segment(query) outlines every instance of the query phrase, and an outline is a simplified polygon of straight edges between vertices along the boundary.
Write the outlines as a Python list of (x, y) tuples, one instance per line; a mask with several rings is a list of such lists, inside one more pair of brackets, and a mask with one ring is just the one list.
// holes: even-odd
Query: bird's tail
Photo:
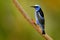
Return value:
[(43, 29), (42, 34), (45, 34), (45, 30), (44, 31)]
[(40, 25), (42, 30), (42, 34), (46, 34), (45, 31), (45, 29), (44, 25)]

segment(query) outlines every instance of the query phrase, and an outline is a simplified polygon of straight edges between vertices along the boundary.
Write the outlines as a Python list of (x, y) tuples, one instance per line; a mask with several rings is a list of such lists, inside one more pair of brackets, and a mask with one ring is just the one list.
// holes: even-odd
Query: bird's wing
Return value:
[(41, 7), (39, 11), (38, 11), (43, 18), (44, 16), (44, 15), (42, 10)]
[(45, 23), (44, 18), (44, 17), (41, 16), (40, 12), (37, 12), (37, 17), (40, 24), (44, 25), (44, 21)]

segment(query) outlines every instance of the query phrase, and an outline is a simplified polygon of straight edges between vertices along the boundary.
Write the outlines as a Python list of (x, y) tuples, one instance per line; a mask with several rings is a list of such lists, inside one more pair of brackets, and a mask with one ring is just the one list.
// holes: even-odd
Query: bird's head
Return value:
[(41, 8), (40, 7), (39, 5), (33, 5), (35, 6), (30, 6), (34, 8), (35, 8), (36, 12), (37, 11)]

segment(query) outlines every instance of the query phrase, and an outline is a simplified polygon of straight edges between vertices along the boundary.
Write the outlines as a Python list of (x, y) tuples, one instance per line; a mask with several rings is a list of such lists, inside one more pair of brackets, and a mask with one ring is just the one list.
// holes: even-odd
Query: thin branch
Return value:
[(32, 20), (27, 14), (20, 4), (17, 0), (13, 0), (13, 2), (18, 9), (20, 13), (21, 11), (21, 13), (24, 17), (33, 27), (37, 32), (43, 36), (43, 38), (45, 38), (47, 40), (53, 40), (47, 33), (44, 35), (42, 35), (42, 32), (40, 27), (34, 22)]

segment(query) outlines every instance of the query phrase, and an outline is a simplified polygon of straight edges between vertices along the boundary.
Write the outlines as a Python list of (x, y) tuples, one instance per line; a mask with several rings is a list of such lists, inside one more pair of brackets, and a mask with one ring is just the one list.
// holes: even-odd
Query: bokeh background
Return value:
[[(12, 0), (0, 0), (0, 40), (46, 40), (32, 27), (33, 26), (29, 24), (26, 20), (20, 13), (13, 3)], [(34, 17), (34, 9), (29, 6), (31, 6), (37, 4), (39, 4), (41, 7), (44, 13), (45, 17), (45, 22), (46, 24), (45, 25), (46, 29), (45, 29), (48, 34), (49, 35), (55, 40), (60, 40), (60, 0), (18, 0), (20, 4), (21, 4), (24, 9), (32, 19), (36, 19)]]

